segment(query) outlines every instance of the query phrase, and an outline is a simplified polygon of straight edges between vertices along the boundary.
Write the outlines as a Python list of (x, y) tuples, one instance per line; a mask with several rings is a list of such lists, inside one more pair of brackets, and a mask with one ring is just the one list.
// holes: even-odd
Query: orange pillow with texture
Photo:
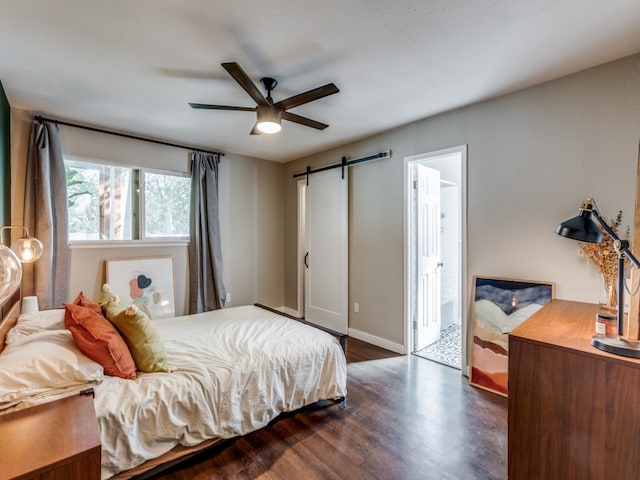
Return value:
[(81, 291), (73, 302), (73, 304), (88, 308), (104, 316), (102, 309), (99, 304), (85, 296), (82, 291)]
[(71, 332), (75, 342), (81, 352), (94, 361), (102, 365), (105, 374), (128, 379), (136, 379), (136, 365), (126, 344), (113, 325), (100, 314), (89, 308), (78, 305), (73, 304), (65, 304), (65, 325)]

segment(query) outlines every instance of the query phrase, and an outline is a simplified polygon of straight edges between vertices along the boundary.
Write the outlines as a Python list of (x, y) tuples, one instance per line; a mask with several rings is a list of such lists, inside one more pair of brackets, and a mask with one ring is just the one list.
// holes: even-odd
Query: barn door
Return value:
[(305, 228), (306, 246), (305, 269), (305, 320), (315, 324), (345, 334), (348, 327), (348, 170), (344, 168), (344, 180), (342, 176), (342, 169), (337, 168), (313, 174), (308, 177), (309, 183), (306, 189), (305, 210)]

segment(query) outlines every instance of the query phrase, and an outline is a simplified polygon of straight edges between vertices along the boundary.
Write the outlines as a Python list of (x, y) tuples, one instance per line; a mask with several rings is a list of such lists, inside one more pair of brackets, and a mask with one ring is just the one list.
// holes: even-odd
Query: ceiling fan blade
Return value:
[(305, 117), (288, 112), (284, 111), (282, 114), (281, 118), (289, 121), (310, 127), (317, 129), (322, 130), (328, 127), (328, 125)]
[(188, 103), (192, 108), (197, 109), (203, 109), (224, 110), (247, 111), (255, 111), (257, 108), (242, 107), (215, 105), (195, 103)]
[(274, 104), (278, 107), (287, 110), (306, 103), (331, 95), (339, 92), (338, 88), (335, 84), (331, 83), (305, 92), (288, 98)]
[(252, 98), (258, 105), (268, 105), (267, 101), (260, 91), (241, 67), (238, 63), (234, 62), (222, 63), (222, 65), (234, 79)]

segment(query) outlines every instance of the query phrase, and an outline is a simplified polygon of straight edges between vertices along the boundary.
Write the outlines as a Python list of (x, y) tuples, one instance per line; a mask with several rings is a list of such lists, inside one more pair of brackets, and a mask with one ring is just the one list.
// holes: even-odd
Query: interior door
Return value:
[(348, 327), (348, 170), (344, 169), (344, 178), (342, 178), (342, 169), (337, 168), (309, 175), (305, 201), (305, 235), (306, 239), (305, 278), (305, 298), (304, 307), (306, 320), (317, 325), (345, 334)]
[(441, 328), (441, 280), (440, 269), (441, 265), (440, 204), (440, 171), (419, 164), (415, 164), (416, 210), (417, 286), (417, 311), (415, 342), (415, 350), (419, 350), (440, 339)]

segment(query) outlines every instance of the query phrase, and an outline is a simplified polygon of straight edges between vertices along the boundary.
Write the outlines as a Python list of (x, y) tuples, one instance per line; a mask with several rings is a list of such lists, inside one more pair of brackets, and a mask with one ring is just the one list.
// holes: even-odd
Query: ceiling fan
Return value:
[(233, 78), (251, 97), (258, 104), (254, 108), (194, 103), (188, 103), (192, 108), (202, 109), (248, 111), (257, 112), (257, 121), (250, 134), (275, 133), (281, 130), (281, 119), (286, 120), (320, 130), (326, 129), (328, 125), (287, 111), (298, 106), (340, 92), (334, 83), (330, 83), (274, 103), (271, 93), (278, 84), (276, 79), (269, 77), (265, 77), (260, 80), (267, 93), (266, 99), (237, 62), (229, 62), (221, 64)]

